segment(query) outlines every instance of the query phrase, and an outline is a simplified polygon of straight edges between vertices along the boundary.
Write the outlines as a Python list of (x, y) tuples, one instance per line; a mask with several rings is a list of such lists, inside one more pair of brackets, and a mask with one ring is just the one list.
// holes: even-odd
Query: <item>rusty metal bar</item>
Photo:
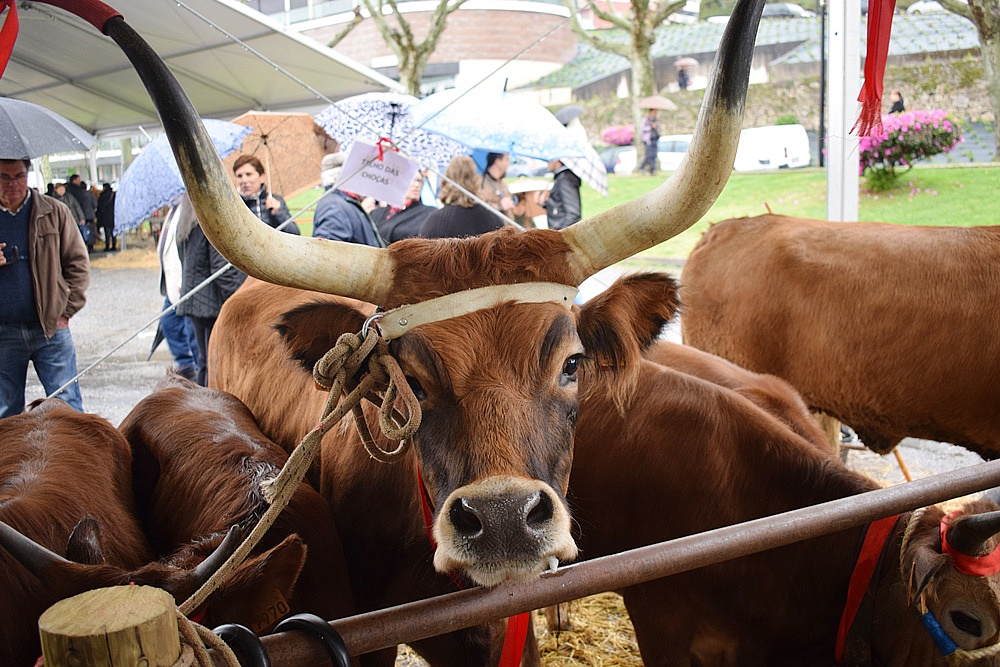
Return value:
[[(503, 585), (488, 589), (477, 588), (334, 621), (330, 624), (340, 633), (353, 656), (444, 633), (510, 615), (640, 583), (828, 534), (896, 514), (1000, 485), (1000, 459), (907, 483), (665, 542), (561, 568), (558, 572), (528, 583)], [(288, 632), (262, 638), (274, 667), (330, 664), (319, 644)]]

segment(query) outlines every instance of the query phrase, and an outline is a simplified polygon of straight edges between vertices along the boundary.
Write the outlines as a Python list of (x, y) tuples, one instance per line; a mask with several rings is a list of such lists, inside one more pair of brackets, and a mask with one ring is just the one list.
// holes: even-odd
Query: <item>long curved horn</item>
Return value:
[(764, 0), (739, 0), (726, 27), (716, 57), (710, 84), (705, 95), (690, 147), (678, 170), (663, 184), (648, 194), (562, 230), (563, 237), (574, 251), (570, 262), (580, 282), (602, 269), (678, 234), (697, 222), (712, 205), (725, 185), (733, 168), (742, 120), (756, 34)]
[(46, 569), (55, 564), (64, 564), (70, 562), (24, 535), (4, 522), (0, 521), (0, 546), (27, 569), (38, 578), (41, 579)]
[(270, 227), (251, 213), (239, 196), (193, 106), (173, 75), (160, 58), (118, 13), (97, 0), (41, 0), (82, 17), (116, 42), (135, 68), (155, 105), (172, 148), (189, 196), (203, 230), (210, 241), (229, 261), (248, 274), (272, 283), (352, 297), (379, 303), (385, 300), (394, 275), (394, 264), (386, 250), (366, 246), (286, 234)]
[(981, 514), (963, 515), (952, 521), (947, 528), (946, 537), (948, 544), (955, 550), (965, 555), (975, 557), (981, 554), (990, 538), (1000, 533), (1000, 510)]

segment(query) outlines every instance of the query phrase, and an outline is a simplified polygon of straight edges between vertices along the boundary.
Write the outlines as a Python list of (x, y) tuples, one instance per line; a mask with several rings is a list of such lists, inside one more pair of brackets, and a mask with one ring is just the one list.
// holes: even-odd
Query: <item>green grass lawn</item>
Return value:
[[(996, 193), (1000, 191), (1000, 165), (982, 166), (936, 166), (916, 167), (902, 176), (896, 189), (877, 194), (866, 192), (862, 177), (858, 219), (914, 225), (956, 225), (967, 226), (1000, 224), (995, 201)], [(682, 234), (640, 254), (629, 263), (643, 264), (644, 257), (654, 263), (662, 262), (662, 258), (685, 258), (710, 223), (733, 217), (758, 215), (766, 212), (766, 205), (775, 213), (803, 217), (826, 218), (826, 171), (821, 169), (810, 168), (762, 173), (734, 172), (719, 198), (703, 219)], [(609, 181), (609, 196), (603, 197), (587, 186), (581, 188), (583, 214), (588, 217), (645, 193), (663, 182), (665, 176), (610, 176)], [(321, 193), (317, 187), (288, 200), (288, 205), (293, 214), (315, 201)], [(310, 209), (297, 218), (303, 235), (311, 235), (313, 214)]]
[[(972, 167), (916, 167), (901, 177), (895, 189), (877, 194), (866, 192), (862, 177), (858, 219), (914, 225), (959, 225), (966, 226), (1000, 224), (995, 201), (997, 189), (1000, 185), (1000, 165)], [(763, 173), (733, 173), (716, 203), (700, 221), (678, 236), (643, 252), (637, 258), (685, 258), (710, 223), (733, 217), (758, 215), (767, 212), (767, 207), (777, 214), (824, 219), (826, 215), (826, 171), (819, 169), (800, 169)], [(609, 176), (609, 196), (604, 198), (586, 186), (581, 189), (584, 216), (591, 215), (646, 192), (662, 182), (662, 178), (643, 176)]]

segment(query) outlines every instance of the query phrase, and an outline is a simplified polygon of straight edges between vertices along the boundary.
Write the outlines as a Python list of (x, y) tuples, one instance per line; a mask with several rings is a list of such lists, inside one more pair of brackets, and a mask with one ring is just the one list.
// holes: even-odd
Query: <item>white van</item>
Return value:
[(735, 171), (747, 171), (804, 167), (809, 166), (811, 159), (809, 140), (804, 127), (798, 124), (745, 128), (741, 133), (734, 166)]

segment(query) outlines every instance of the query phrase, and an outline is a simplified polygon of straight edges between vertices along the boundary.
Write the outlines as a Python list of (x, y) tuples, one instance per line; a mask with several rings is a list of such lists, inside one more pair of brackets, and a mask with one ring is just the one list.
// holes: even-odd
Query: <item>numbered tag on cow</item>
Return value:
[(383, 201), (393, 206), (402, 206), (405, 200), (405, 195), (420, 165), (393, 150), (381, 150), (379, 146), (355, 140), (350, 150), (335, 187), (339, 189), (371, 197), (379, 201)]

